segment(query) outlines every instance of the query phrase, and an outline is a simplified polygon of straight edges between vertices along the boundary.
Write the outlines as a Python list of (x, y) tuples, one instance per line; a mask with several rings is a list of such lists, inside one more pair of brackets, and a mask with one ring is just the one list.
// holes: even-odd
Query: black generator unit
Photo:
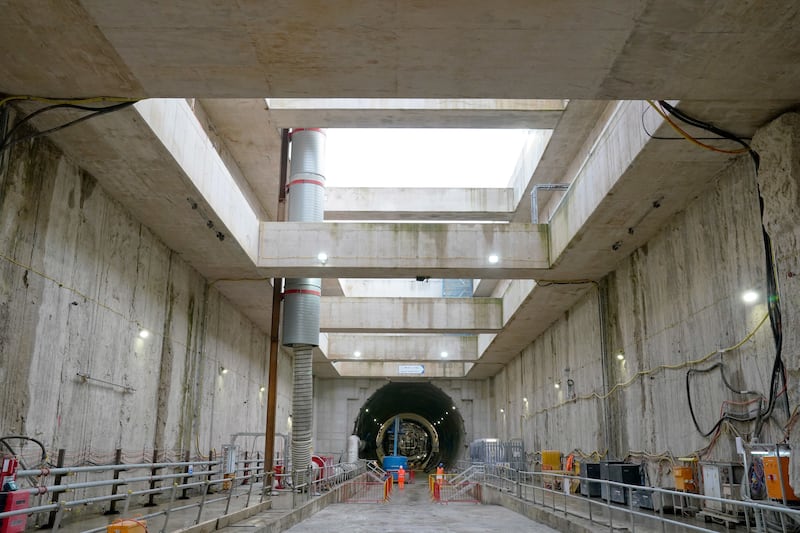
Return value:
[[(586, 479), (581, 479), (580, 484), (580, 494), (587, 497), (601, 497), (601, 484), (598, 482), (593, 482)], [(581, 478), (601, 479), (600, 467), (600, 463), (580, 463), (580, 474)]]
[[(609, 469), (611, 465), (620, 464), (625, 464), (618, 461), (600, 461), (600, 480), (609, 480)], [(609, 501), (609, 484), (601, 484), (601, 496), (604, 501)]]
[[(618, 463), (608, 465), (608, 470), (609, 480), (615, 482), (641, 486), (642, 484), (642, 477), (640, 465)], [(626, 504), (628, 503), (629, 488), (613, 485), (610, 488), (610, 501), (615, 503)]]

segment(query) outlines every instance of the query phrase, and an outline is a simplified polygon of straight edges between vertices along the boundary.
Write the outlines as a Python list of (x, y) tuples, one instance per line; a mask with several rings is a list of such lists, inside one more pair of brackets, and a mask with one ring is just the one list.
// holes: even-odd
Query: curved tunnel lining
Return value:
[[(428, 382), (391, 382), (380, 388), (363, 405), (355, 422), (354, 434), (358, 435), (363, 447), (359, 456), (368, 459), (380, 459), (392, 446), (394, 437), (393, 426), (394, 417), (399, 415), (408, 424), (416, 424), (430, 436), (430, 453), (420, 467), (424, 469), (432, 469), (439, 463), (449, 466), (453, 466), (463, 452), (464, 422), (453, 400), (439, 388)], [(438, 450), (433, 450), (434, 432), (438, 440)], [(410, 463), (420, 463), (409, 458)], [(404, 438), (402, 430), (400, 439)]]

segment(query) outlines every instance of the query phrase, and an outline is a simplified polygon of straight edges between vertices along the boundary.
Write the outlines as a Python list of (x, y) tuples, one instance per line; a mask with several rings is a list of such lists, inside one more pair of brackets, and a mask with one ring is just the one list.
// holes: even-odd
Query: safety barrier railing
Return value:
[[(107, 514), (130, 515), (132, 506), (136, 508), (138, 520), (164, 516), (164, 523), (161, 530), (166, 531), (172, 514), (197, 507), (194, 524), (198, 524), (203, 517), (203, 513), (210, 504), (225, 501), (224, 510), (220, 510), (218, 516), (229, 514), (233, 502), (245, 497), (244, 508), (251, 506), (256, 485), (263, 481), (263, 459), (249, 459), (236, 462), (236, 472), (225, 472), (220, 469), (221, 461), (196, 461), (100, 465), (77, 467), (45, 468), (17, 471), (17, 479), (21, 482), (26, 479), (35, 480), (36, 486), (20, 489), (19, 493), (28, 493), (33, 504), (27, 507), (0, 513), (0, 521), (21, 515), (30, 515), (40, 518), (45, 514), (49, 515), (45, 526), (57, 531), (71, 511), (93, 505), (108, 504)], [(141, 515), (141, 508), (156, 505), (155, 496), (167, 494), (169, 498), (165, 508), (145, 515)], [(65, 476), (85, 476), (101, 474), (106, 475), (110, 472), (113, 478), (108, 479), (62, 483)], [(101, 493), (108, 489), (109, 494), (101, 494), (69, 500), (59, 499), (62, 494), (90, 490)], [(176, 500), (190, 499), (187, 493), (193, 489), (200, 494), (193, 502), (177, 504)], [(150, 475), (130, 475), (137, 470), (149, 470)], [(259, 490), (259, 503), (264, 501), (265, 491)], [(125, 507), (120, 513), (115, 506), (121, 501)], [(220, 489), (222, 496), (214, 497), (215, 489)], [(88, 531), (106, 531), (105, 526)], [(52, 496), (49, 503), (42, 503), (48, 495)], [(50, 476), (55, 476), (56, 482), (49, 484)], [(174, 473), (157, 473), (169, 469)], [(120, 487), (126, 488), (125, 492), (119, 492)], [(143, 497), (147, 497), (147, 502), (142, 504)]]
[(433, 501), (441, 503), (460, 502), (481, 503), (481, 488), (480, 481), (474, 479), (470, 475), (468, 479), (463, 473), (455, 474), (430, 474), (428, 478), (429, 490)]
[(393, 483), (391, 477), (387, 477), (384, 481), (370, 481), (368, 476), (364, 475), (359, 479), (354, 480), (344, 484), (342, 488), (341, 501), (344, 503), (383, 503), (389, 501), (391, 495)]
[(467, 466), (466, 468), (457, 473), (454, 478), (449, 481), (452, 483), (458, 483), (462, 481), (472, 481), (476, 479), (482, 480), (484, 475), (484, 463), (476, 463)]
[[(547, 471), (537, 472), (517, 471), (504, 466), (486, 465), (485, 484), (557, 513), (589, 521), (594, 526), (612, 531), (616, 528), (626, 528), (633, 532), (645, 525), (660, 527), (661, 532), (672, 531), (709, 531), (706, 527), (693, 523), (701, 516), (705, 522), (712, 521), (732, 525), (743, 524), (747, 531), (770, 533), (775, 532), (790, 533), (800, 530), (800, 509), (788, 507), (767, 501), (722, 498), (653, 487), (647, 487)], [(571, 488), (581, 481), (596, 484), (602, 488), (603, 498), (588, 497), (573, 493)], [(668, 509), (679, 510), (691, 509), (699, 517), (684, 517), (683, 513), (666, 516)], [(645, 502), (652, 511), (635, 504), (635, 499), (639, 503)], [(725, 509), (725, 513), (715, 512), (714, 509)]]
[[(163, 517), (162, 531), (166, 531), (175, 513), (187, 511), (196, 508), (197, 512), (191, 522), (195, 524), (249, 507), (280, 491), (264, 485), (263, 459), (250, 459), (236, 462), (236, 472), (223, 472), (221, 460), (99, 465), (79, 467), (47, 468), (17, 471), (17, 479), (21, 482), (26, 479), (36, 480), (37, 486), (19, 490), (31, 495), (31, 505), (23, 509), (0, 513), (0, 521), (24, 514), (40, 518), (38, 525), (58, 530), (65, 521), (71, 519), (70, 512), (88, 506), (100, 506), (97, 517), (107, 507), (106, 514), (119, 514), (125, 518), (135, 512), (136, 519), (141, 520)], [(307, 473), (307, 481), (293, 488), (289, 482), (290, 476), (282, 472), (272, 475), (292, 493), (293, 508), (358, 476), (366, 475), (366, 465), (363, 460), (356, 463), (340, 463)], [(66, 477), (102, 475), (104, 479), (63, 483)], [(55, 497), (90, 490), (94, 494), (69, 500)], [(161, 505), (161, 509), (145, 514), (141, 514), (150, 505)], [(390, 478), (387, 489), (384, 481), (380, 482), (381, 492), (392, 489)], [(107, 530), (104, 526), (86, 531), (98, 532)], [(160, 495), (163, 501), (156, 502), (155, 498)], [(208, 507), (215, 504), (213, 513)], [(82, 512), (81, 519), (89, 518)], [(49, 482), (53, 477), (59, 482)], [(388, 499), (388, 494), (378, 499)], [(117, 504), (124, 507), (117, 511)]]
[(365, 461), (361, 460), (355, 463), (337, 463), (316, 471), (310, 467), (305, 474), (306, 481), (291, 488), (293, 494), (292, 499), (292, 506), (295, 508), (328, 491), (360, 476), (366, 474), (367, 470), (367, 465)]

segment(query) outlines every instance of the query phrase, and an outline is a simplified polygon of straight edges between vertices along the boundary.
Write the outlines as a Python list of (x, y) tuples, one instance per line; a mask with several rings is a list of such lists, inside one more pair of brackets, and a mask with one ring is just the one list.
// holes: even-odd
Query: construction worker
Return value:
[(400, 490), (403, 490), (405, 481), (405, 472), (404, 468), (401, 464), (398, 469), (397, 477), (398, 481), (398, 485)]
[(434, 501), (441, 501), (441, 487), (443, 483), (444, 477), (444, 468), (441, 462), (437, 467), (436, 472), (434, 488)]

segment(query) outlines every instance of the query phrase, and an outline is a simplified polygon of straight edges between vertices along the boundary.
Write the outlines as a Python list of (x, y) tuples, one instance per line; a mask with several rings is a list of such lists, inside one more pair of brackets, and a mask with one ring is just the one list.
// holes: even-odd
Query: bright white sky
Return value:
[(326, 166), (326, 185), (333, 187), (457, 187), (486, 188), (507, 186), (524, 144), (528, 130), (424, 129), (329, 129), (327, 133)]

